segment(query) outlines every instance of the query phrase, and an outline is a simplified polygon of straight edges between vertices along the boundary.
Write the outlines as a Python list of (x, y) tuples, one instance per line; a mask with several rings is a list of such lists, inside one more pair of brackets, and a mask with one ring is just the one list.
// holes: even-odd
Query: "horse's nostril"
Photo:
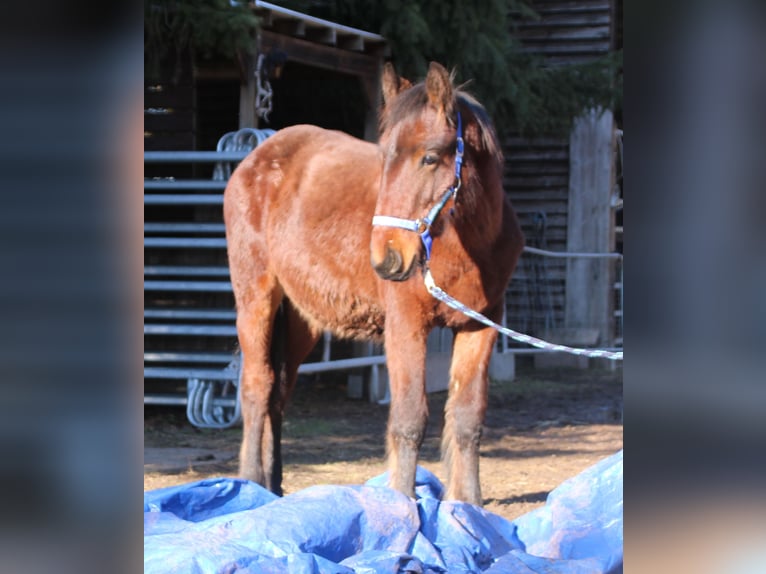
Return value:
[(391, 275), (393, 275), (401, 272), (403, 267), (403, 262), (401, 254), (397, 251), (388, 248), (384, 262), (384, 266), (387, 272)]
[(398, 251), (387, 248), (384, 259), (378, 263), (373, 265), (376, 272), (383, 278), (387, 279), (402, 273), (403, 267), (403, 260), (402, 256)]

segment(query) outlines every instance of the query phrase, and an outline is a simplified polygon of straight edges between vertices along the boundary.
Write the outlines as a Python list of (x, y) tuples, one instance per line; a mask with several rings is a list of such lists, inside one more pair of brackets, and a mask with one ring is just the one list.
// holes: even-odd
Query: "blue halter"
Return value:
[(444, 193), (440, 200), (428, 213), (423, 219), (414, 220), (382, 215), (374, 215), (372, 222), (373, 226), (383, 226), (399, 228), (419, 233), (425, 250), (425, 259), (427, 264), (430, 259), (433, 239), (430, 233), (432, 225), (450, 198), (455, 197), (461, 185), (461, 176), (464, 148), (464, 143), (462, 135), (462, 121), (460, 112), (457, 111), (457, 133), (455, 167), (455, 181)]

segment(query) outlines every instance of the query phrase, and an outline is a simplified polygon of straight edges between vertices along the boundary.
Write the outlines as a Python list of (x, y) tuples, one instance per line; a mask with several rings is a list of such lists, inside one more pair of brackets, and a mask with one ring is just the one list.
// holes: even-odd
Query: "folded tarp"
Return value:
[(316, 486), (279, 498), (252, 482), (235, 479), (212, 479), (144, 493), (145, 573), (256, 573), (343, 574), (464, 572), (573, 574), (622, 572), (622, 450), (560, 485), (549, 494), (546, 505), (511, 521), (469, 504), (441, 500), (443, 488), (436, 476), (418, 467), (415, 501), (385, 486), (386, 476), (382, 475), (361, 486)]

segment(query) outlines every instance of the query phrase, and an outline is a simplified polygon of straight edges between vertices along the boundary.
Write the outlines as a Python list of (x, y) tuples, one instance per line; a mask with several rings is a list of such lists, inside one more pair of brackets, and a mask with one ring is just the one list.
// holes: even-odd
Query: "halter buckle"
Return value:
[(457, 176), (456, 177), (455, 182), (453, 185), (453, 198), (457, 196), (457, 193), (461, 186), (462, 182), (462, 181), (461, 177)]

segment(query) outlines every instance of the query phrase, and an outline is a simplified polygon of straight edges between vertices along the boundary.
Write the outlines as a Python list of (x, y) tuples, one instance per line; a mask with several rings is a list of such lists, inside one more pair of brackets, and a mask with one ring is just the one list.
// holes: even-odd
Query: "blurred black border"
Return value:
[[(135, 387), (140, 376), (141, 212), (142, 145), (136, 133), (142, 117), (142, 9), (132, 2), (39, 3), (8, 6), (0, 28), (0, 270), (0, 338), (0, 508), (0, 571), (138, 571), (141, 567), (142, 389)], [(681, 514), (690, 507), (714, 508), (716, 500), (745, 499), (756, 509), (764, 505), (766, 299), (766, 256), (764, 135), (766, 131), (765, 22), (763, 3), (721, 0), (668, 3), (636, 0), (624, 8), (625, 254), (625, 450), (626, 566), (632, 572), (631, 559), (652, 549), (630, 550), (657, 512)]]
[(132, 2), (39, 2), (6, 5), (0, 27), (0, 278), (0, 560), (0, 571), (56, 572), (139, 572), (142, 568), (142, 389), (140, 385), (142, 220), (143, 6)]
[[(734, 571), (754, 549), (745, 543), (752, 535), (750, 513), (764, 513), (766, 476), (766, 315), (766, 239), (764, 182), (766, 178), (766, 112), (763, 104), (766, 100), (766, 8), (763, 3), (734, 0), (665, 2), (627, 1), (624, 12), (625, 250), (625, 347), (624, 384), (625, 406), (625, 562), (627, 572), (673, 572), (681, 564), (685, 571)], [(665, 549), (674, 549), (674, 564), (645, 540), (666, 540)], [(700, 525), (708, 525), (710, 539), (696, 539)]]

